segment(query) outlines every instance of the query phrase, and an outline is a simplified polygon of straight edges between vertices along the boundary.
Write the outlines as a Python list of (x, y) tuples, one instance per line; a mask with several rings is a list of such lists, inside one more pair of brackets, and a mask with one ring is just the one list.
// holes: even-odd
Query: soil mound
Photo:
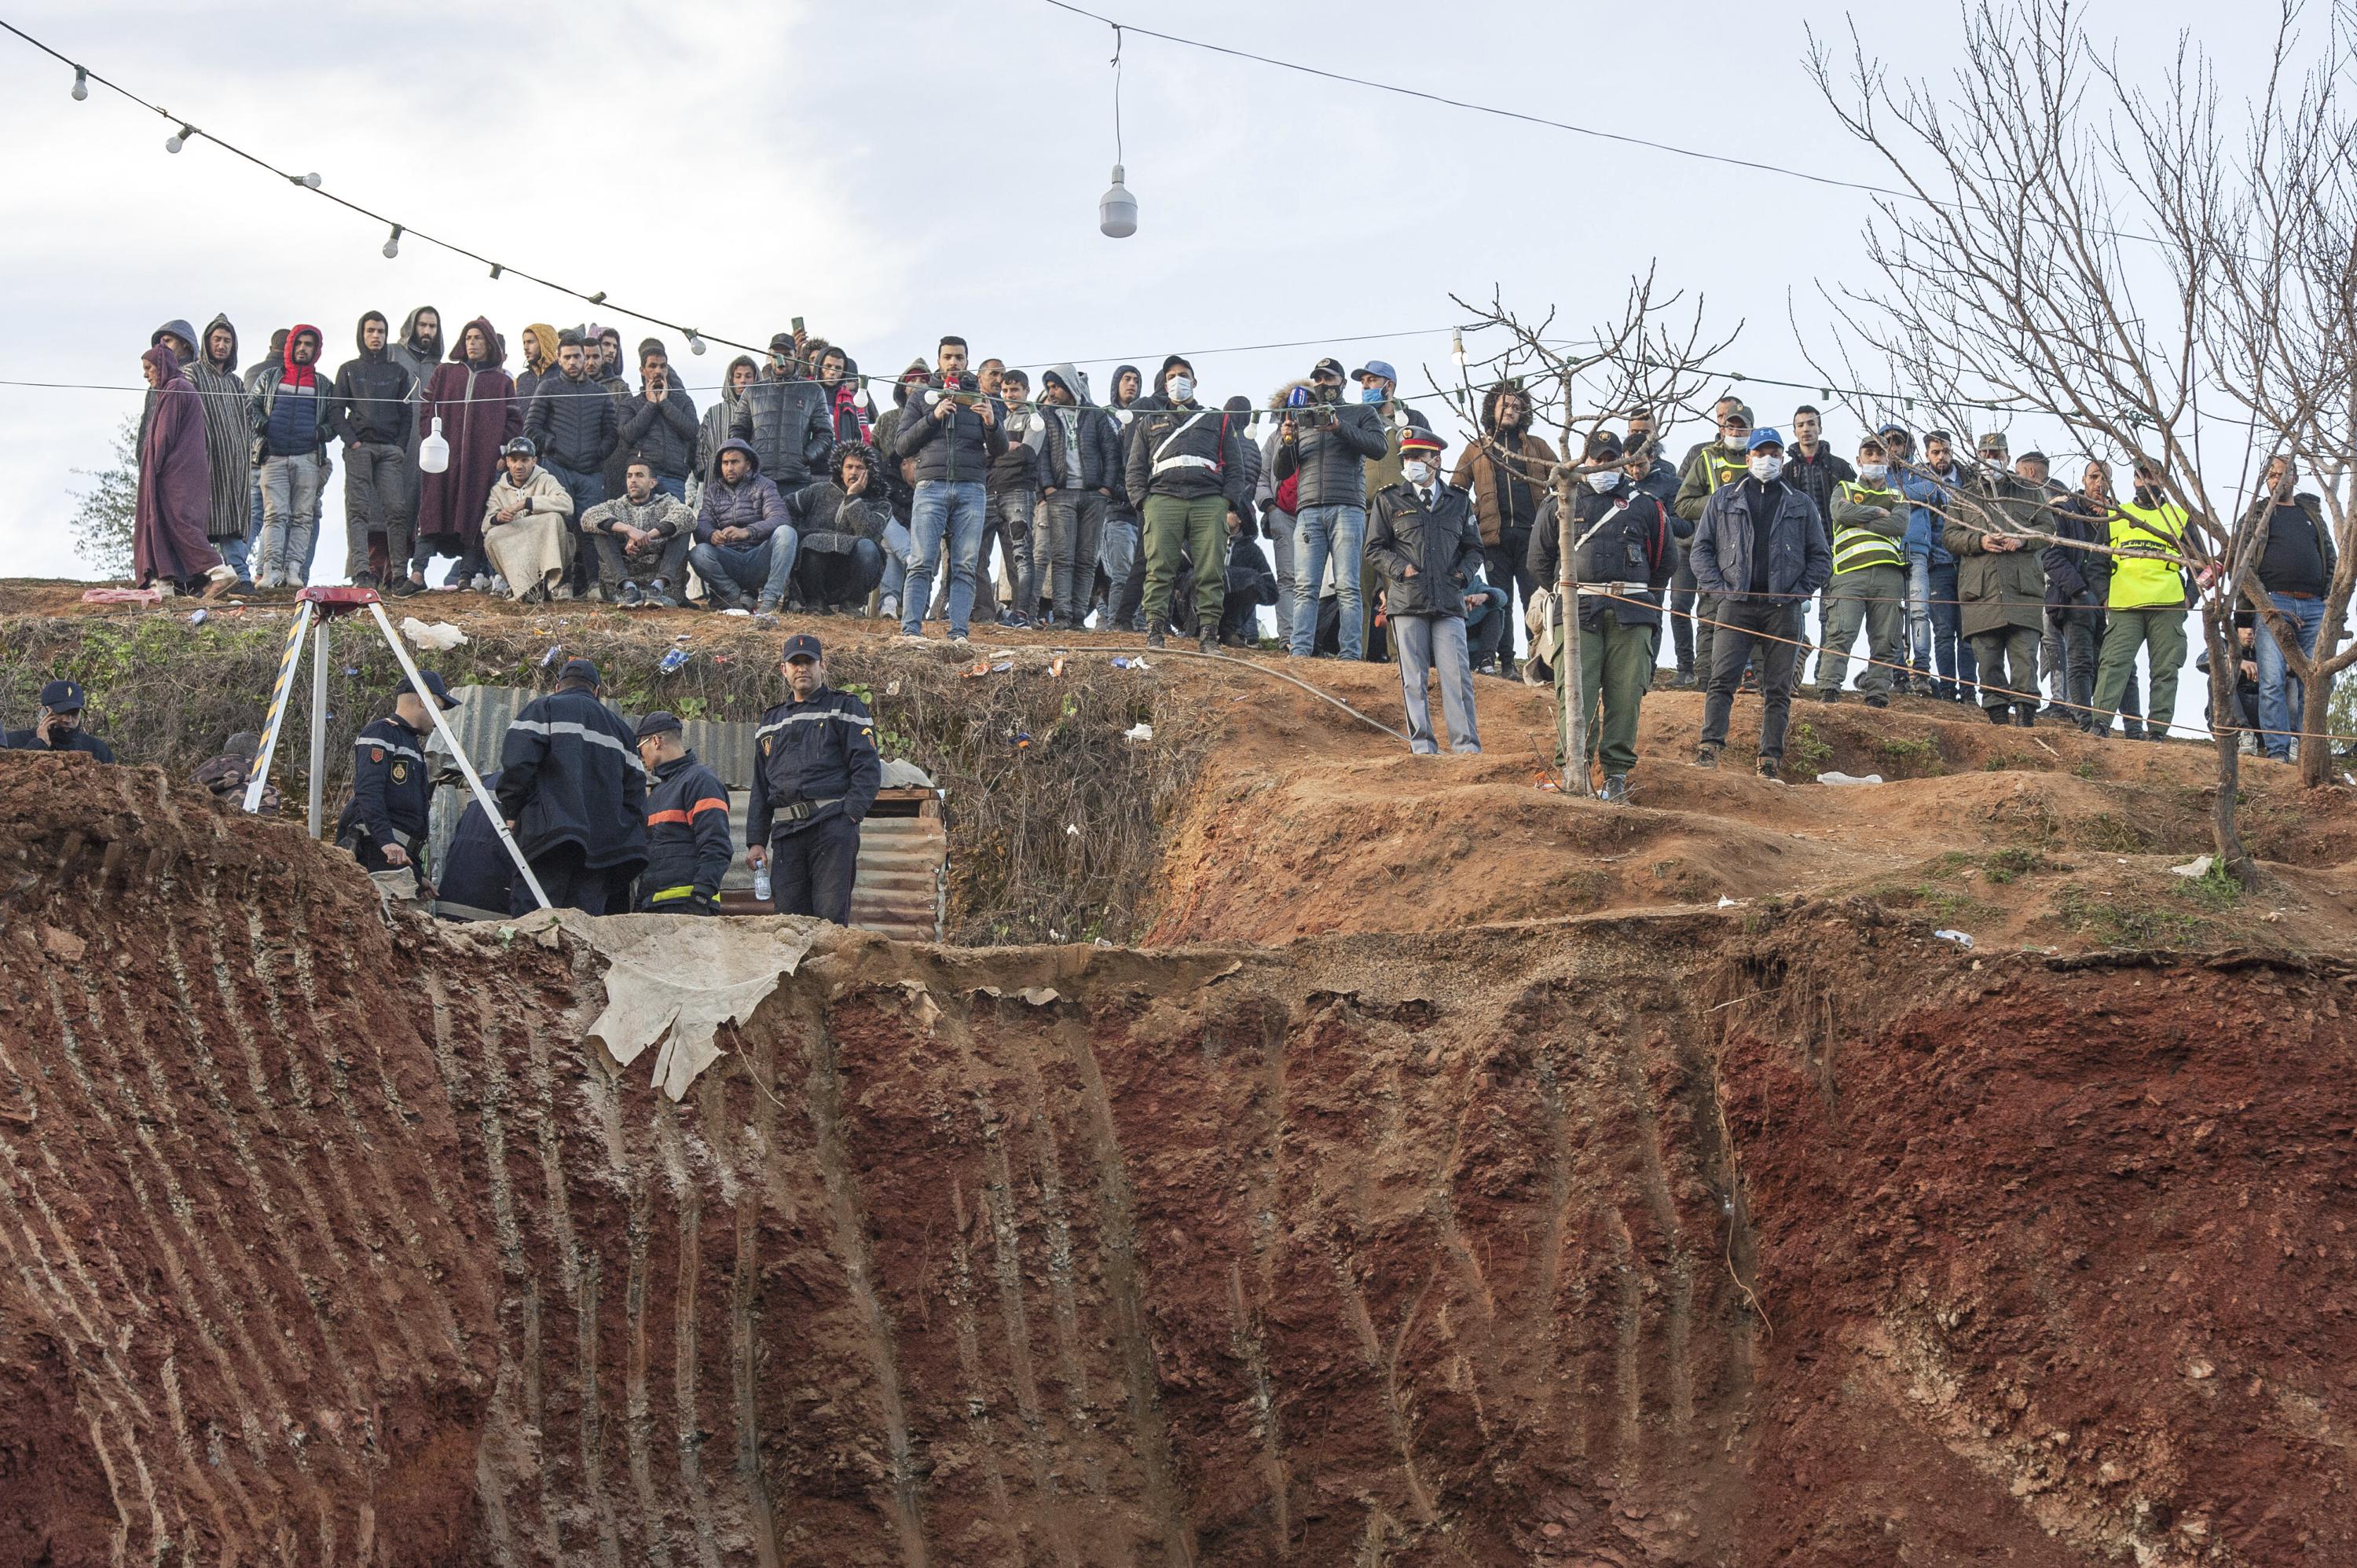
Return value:
[(2269, 1563), (2357, 1560), (2347, 1413), (2357, 1278), (2339, 1200), (2357, 1178), (2346, 969), (2289, 955), (2126, 959), (1967, 952), (1868, 900), (1828, 900), (1171, 950), (918, 948), (827, 931), (676, 1105), (582, 1037), (622, 972), (593, 944), (385, 920), (359, 875), (293, 830), (220, 814), (147, 771), (0, 757), (0, 1563), (1235, 1564)]

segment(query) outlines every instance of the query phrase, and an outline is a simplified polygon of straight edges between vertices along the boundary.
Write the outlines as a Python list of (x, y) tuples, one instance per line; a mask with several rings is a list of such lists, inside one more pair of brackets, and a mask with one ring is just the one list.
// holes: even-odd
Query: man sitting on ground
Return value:
[(516, 436), (500, 448), (503, 472), (494, 484), (486, 503), (482, 543), (497, 575), (518, 602), (535, 603), (573, 596), (566, 581), (574, 544), (566, 528), (574, 502), (563, 484), (537, 460), (537, 447), (529, 436)]
[(675, 607), (672, 586), (679, 581), (693, 534), (694, 516), (684, 504), (659, 489), (651, 463), (642, 457), (633, 457), (625, 470), (625, 495), (592, 507), (582, 521), (582, 532), (592, 541), (599, 560), (599, 585), (608, 601), (622, 607)]
[(759, 613), (772, 614), (780, 607), (791, 578), (798, 548), (798, 536), (777, 487), (761, 471), (761, 459), (748, 441), (731, 437), (718, 452), (695, 519), (689, 559), (705, 586), (707, 605), (722, 609), (745, 607), (745, 592), (755, 591)]

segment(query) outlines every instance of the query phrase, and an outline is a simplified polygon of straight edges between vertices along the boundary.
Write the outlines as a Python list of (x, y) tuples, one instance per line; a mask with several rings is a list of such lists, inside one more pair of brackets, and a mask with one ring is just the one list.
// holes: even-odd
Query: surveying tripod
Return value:
[(331, 623), (337, 617), (368, 610), (413, 690), (417, 695), (539, 908), (549, 908), (549, 900), (509, 829), (499, 804), (482, 782), (392, 624), (376, 589), (362, 587), (307, 587), (298, 594), (296, 613), (284, 649), (255, 765), (242, 805), (248, 814), (260, 811), (307, 634), (315, 634), (313, 650), (307, 829), (314, 838), (320, 837)]

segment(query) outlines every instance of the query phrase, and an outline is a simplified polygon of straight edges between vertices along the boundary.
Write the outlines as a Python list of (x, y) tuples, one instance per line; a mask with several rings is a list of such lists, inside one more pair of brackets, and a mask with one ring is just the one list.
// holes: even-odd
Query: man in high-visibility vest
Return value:
[(2132, 499), (2120, 504), (2109, 525), (2109, 543), (2115, 551), (2140, 549), (2166, 553), (2169, 558), (2116, 554), (2113, 557), (2107, 603), (2108, 621), (2099, 658), (2092, 734), (2108, 736), (2112, 717), (2131, 676), (2138, 649), (2146, 650), (2149, 664), (2147, 736), (2164, 738), (2174, 707), (2178, 678), (2186, 652), (2186, 590), (2179, 562), (2189, 514), (2169, 499), (2156, 470), (2139, 465)]
[(1835, 481), (1831, 502), (1833, 571), (1825, 594), (1826, 633), (1819, 668), (1817, 694), (1824, 703), (1838, 702), (1852, 648), (1862, 623), (1867, 631), (1869, 660), (1857, 680), (1867, 707), (1887, 708), (1895, 668), (1903, 662), (1906, 585), (1904, 542), (1911, 510), (1890, 478), (1886, 447), (1879, 437), (1870, 435), (1859, 444), (1857, 479)]

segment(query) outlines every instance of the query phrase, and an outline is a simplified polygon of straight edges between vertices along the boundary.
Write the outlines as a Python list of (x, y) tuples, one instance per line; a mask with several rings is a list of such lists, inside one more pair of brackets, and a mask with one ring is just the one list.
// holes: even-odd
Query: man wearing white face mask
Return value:
[(1215, 654), (1224, 598), (1224, 571), (1230, 520), (1251, 516), (1250, 483), (1240, 450), (1244, 417), (1198, 403), (1192, 366), (1180, 355), (1166, 359), (1155, 399), (1144, 403), (1127, 446), (1125, 490), (1143, 518), (1146, 568), (1144, 592), (1149, 649), (1164, 647), (1182, 555), (1195, 564), (1196, 613), (1200, 651)]
[(1857, 680), (1867, 707), (1885, 708), (1893, 684), (1893, 667), (1903, 664), (1906, 580), (1904, 544), (1910, 508), (1889, 478), (1889, 455), (1880, 437), (1870, 436), (1861, 443), (1855, 479), (1836, 480), (1832, 495), (1833, 572), (1825, 595), (1825, 644), (1819, 667), (1818, 697), (1827, 703), (1838, 702), (1856, 637), (1862, 624), (1868, 633), (1869, 660)]
[(1712, 494), (1696, 526), (1690, 560), (1698, 588), (1713, 598), (1717, 622), (1696, 767), (1716, 768), (1727, 737), (1734, 695), (1746, 663), (1757, 653), (1763, 710), (1756, 765), (1761, 776), (1774, 779), (1780, 767), (1803, 628), (1803, 604), (1826, 584), (1831, 575), (1832, 553), (1812, 500), (1782, 478), (1784, 446), (1777, 430), (1755, 430), (1747, 441), (1748, 477)]
[[(1578, 596), (1577, 617), (1584, 710), (1591, 756), (1601, 761), (1605, 775), (1602, 799), (1612, 804), (1628, 800), (1628, 774), (1635, 763), (1641, 703), (1651, 686), (1658, 655), (1663, 595), (1677, 568), (1675, 546), (1693, 528), (1640, 486), (1652, 471), (1650, 446), (1629, 454), (1609, 432), (1589, 437), (1574, 498), (1574, 532), (1578, 581), (1589, 589)], [(1555, 499), (1550, 495), (1533, 525), (1525, 564), (1540, 594), (1555, 589), (1560, 575), (1560, 532)], [(1562, 696), (1565, 670), (1555, 638), (1535, 651), (1555, 669), (1559, 766), (1566, 761)]]
[(1403, 480), (1377, 493), (1366, 541), (1366, 558), (1383, 579), (1383, 601), (1396, 648), (1412, 751), (1419, 756), (1437, 754), (1426, 688), (1437, 665), (1451, 749), (1461, 754), (1480, 752), (1465, 621), (1466, 594), (1483, 561), (1479, 529), (1467, 494), (1438, 480), (1438, 456), (1446, 443), (1429, 431), (1411, 429), (1402, 436)]

